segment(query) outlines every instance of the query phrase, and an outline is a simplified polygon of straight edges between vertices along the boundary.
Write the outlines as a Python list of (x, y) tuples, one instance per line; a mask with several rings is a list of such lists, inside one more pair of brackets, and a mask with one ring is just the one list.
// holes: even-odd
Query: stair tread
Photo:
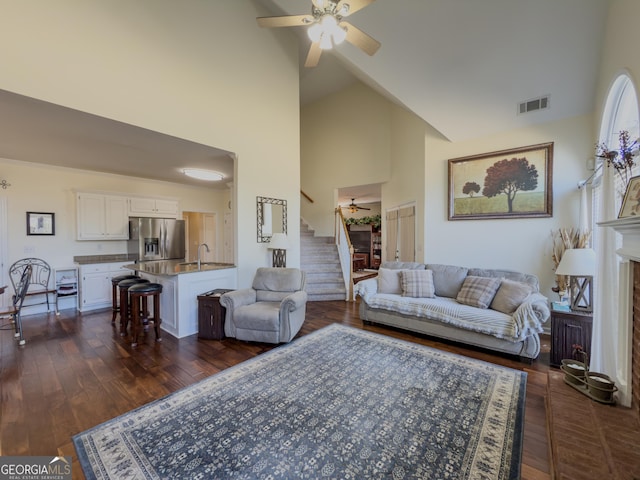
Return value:
[(308, 296), (308, 301), (318, 301), (345, 300), (347, 292), (344, 283), (338, 250), (332, 237), (322, 236), (315, 236), (315, 232), (309, 228), (307, 224), (301, 221), (300, 226), (300, 241), (301, 247), (300, 258), (301, 268), (306, 274), (306, 285), (305, 290)]

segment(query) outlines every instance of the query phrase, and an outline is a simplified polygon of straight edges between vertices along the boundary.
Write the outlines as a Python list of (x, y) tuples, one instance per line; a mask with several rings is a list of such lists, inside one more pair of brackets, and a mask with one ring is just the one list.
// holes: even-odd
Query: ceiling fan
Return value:
[(369, 5), (376, 0), (312, 0), (312, 14), (265, 17), (257, 18), (258, 25), (262, 27), (310, 26), (307, 31), (312, 43), (306, 58), (305, 67), (315, 67), (318, 63), (322, 50), (330, 49), (335, 45), (342, 43), (345, 39), (369, 55), (374, 55), (381, 45), (378, 41), (343, 19)]
[(350, 204), (346, 206), (345, 206), (341, 208), (349, 209), (350, 214), (351, 213), (355, 213), (359, 210), (371, 210), (370, 208), (362, 207), (355, 204), (355, 198), (352, 198)]

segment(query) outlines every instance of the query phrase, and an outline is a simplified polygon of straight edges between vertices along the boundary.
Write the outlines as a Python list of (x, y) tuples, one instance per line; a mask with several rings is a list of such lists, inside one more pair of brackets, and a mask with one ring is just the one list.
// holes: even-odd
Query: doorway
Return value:
[(197, 260), (199, 245), (205, 243), (210, 248), (208, 253), (204, 247), (201, 251), (201, 261), (211, 262), (217, 261), (220, 256), (220, 249), (216, 237), (216, 213), (183, 212), (183, 218), (185, 221), (185, 233), (186, 261), (193, 262)]

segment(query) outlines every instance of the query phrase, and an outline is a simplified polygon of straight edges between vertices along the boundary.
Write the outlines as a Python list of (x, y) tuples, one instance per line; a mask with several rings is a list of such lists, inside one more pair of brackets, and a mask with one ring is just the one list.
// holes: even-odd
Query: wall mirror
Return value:
[(271, 236), (275, 233), (287, 233), (287, 204), (286, 200), (257, 196), (257, 241), (260, 243), (267, 243), (271, 241)]

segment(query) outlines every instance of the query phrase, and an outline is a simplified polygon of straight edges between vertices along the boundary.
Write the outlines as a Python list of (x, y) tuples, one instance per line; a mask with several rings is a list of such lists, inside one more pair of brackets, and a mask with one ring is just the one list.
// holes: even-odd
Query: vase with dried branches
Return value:
[(612, 166), (620, 175), (625, 185), (628, 183), (631, 175), (631, 170), (634, 165), (634, 158), (640, 153), (640, 138), (632, 141), (628, 131), (624, 130), (619, 132), (619, 150), (612, 150), (604, 143), (600, 143), (596, 144), (596, 157), (601, 158), (605, 161), (607, 167)]
[[(578, 228), (560, 228), (551, 231), (552, 243), (552, 260), (554, 265), (553, 269), (556, 270), (560, 262), (565, 251), (569, 249), (580, 248), (588, 248), (591, 236), (591, 230), (582, 230)], [(556, 287), (552, 287), (552, 291), (559, 294), (560, 298), (568, 292), (569, 282), (569, 277), (561, 275), (556, 275)]]

